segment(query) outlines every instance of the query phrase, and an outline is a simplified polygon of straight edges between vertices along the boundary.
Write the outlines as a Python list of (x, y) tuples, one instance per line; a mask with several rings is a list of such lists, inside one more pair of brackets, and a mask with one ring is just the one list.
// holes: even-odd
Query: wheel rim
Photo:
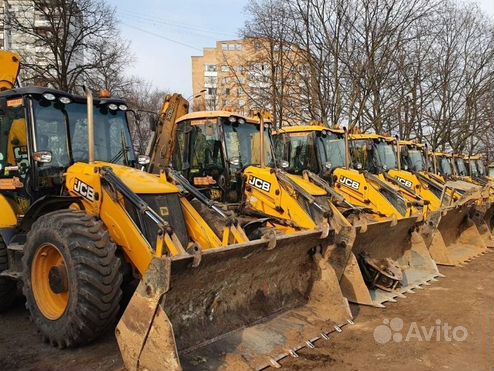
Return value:
[[(67, 273), (65, 260), (58, 248), (49, 243), (45, 243), (39, 248), (34, 257), (32, 265), (31, 277), (33, 294), (39, 309), (46, 318), (50, 320), (56, 320), (63, 316), (68, 305), (69, 299), (69, 291), (67, 287)], [(61, 283), (56, 280), (61, 278)]]

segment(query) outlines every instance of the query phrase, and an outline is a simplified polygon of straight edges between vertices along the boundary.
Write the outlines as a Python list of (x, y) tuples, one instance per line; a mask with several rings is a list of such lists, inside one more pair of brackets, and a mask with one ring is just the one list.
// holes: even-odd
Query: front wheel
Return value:
[(102, 222), (82, 211), (72, 210), (61, 210), (41, 216), (33, 225), (24, 248), (23, 265), (23, 274), (24, 280), (23, 291), (26, 298), (26, 306), (30, 313), (32, 320), (45, 340), (53, 345), (61, 348), (82, 345), (94, 340), (115, 323), (118, 315), (121, 296), (122, 273), (120, 267), (120, 261), (115, 254), (116, 248)]

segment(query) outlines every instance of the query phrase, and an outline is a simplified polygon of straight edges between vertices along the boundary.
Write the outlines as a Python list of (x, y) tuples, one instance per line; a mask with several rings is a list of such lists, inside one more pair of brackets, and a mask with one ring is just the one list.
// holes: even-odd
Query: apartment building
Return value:
[[(29, 28), (32, 24), (39, 33), (48, 28), (48, 20), (44, 19), (42, 15), (36, 11), (34, 4), (36, 0), (0, 0), (0, 48), (13, 51), (19, 53), (24, 64), (28, 64), (40, 66), (48, 66), (53, 56), (50, 49), (45, 45), (41, 45), (36, 42), (36, 38), (26, 33), (20, 32), (14, 25), (14, 18)], [(28, 70), (23, 69), (20, 74), (21, 81), (32, 80)], [(82, 63), (84, 58), (82, 53), (73, 57), (73, 64)], [(29, 81), (30, 84), (34, 84), (45, 83), (45, 81)]]
[[(300, 97), (307, 90), (306, 82), (300, 79), (300, 73), (304, 66), (299, 49), (292, 45), (284, 45), (285, 50), (279, 51), (279, 45), (268, 44), (270, 40), (250, 39), (231, 40), (217, 41), (215, 47), (204, 48), (202, 56), (192, 56), (193, 104), (193, 110), (215, 110), (228, 108), (245, 115), (249, 115), (258, 110), (263, 109), (273, 111), (273, 107), (284, 103), (274, 101), (274, 96), (284, 99), (290, 96)], [(282, 86), (284, 90), (279, 95), (279, 86)], [(277, 93), (273, 93), (273, 86), (277, 87)]]

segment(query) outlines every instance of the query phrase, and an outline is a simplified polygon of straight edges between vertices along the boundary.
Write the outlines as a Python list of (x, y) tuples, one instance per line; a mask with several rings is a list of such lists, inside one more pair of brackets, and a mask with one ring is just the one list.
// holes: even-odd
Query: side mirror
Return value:
[(137, 163), (142, 166), (148, 165), (150, 162), (150, 156), (146, 155), (138, 155), (137, 159)]
[(51, 163), (52, 159), (52, 155), (51, 151), (38, 151), (33, 153), (33, 160), (39, 163)]
[(331, 170), (332, 168), (332, 163), (330, 162), (325, 162), (324, 164), (324, 168), (328, 170)]
[(234, 157), (228, 160), (229, 164), (234, 166), (238, 166), (240, 165), (240, 161), (239, 157)]
[(355, 167), (356, 167), (357, 170), (361, 170), (363, 168), (362, 163), (358, 162), (357, 162)]

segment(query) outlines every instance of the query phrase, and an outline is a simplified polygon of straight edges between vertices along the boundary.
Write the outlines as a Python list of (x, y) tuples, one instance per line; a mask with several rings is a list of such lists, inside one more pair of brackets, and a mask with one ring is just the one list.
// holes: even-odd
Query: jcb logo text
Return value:
[(398, 177), (397, 178), (397, 179), (400, 183), (408, 188), (412, 188), (412, 182), (402, 178)]
[(358, 190), (360, 186), (360, 183), (346, 177), (341, 177), (340, 179), (339, 177), (339, 182), (344, 185), (355, 190)]
[(252, 176), (251, 176), (248, 181), (249, 184), (257, 188), (266, 192), (269, 192), (271, 187), (271, 183), (265, 181), (256, 177)]
[(94, 201), (95, 199), (95, 195), (94, 188), (90, 186), (82, 181), (78, 179), (75, 179), (74, 185), (73, 187), (73, 191), (82, 196), (90, 201)]

